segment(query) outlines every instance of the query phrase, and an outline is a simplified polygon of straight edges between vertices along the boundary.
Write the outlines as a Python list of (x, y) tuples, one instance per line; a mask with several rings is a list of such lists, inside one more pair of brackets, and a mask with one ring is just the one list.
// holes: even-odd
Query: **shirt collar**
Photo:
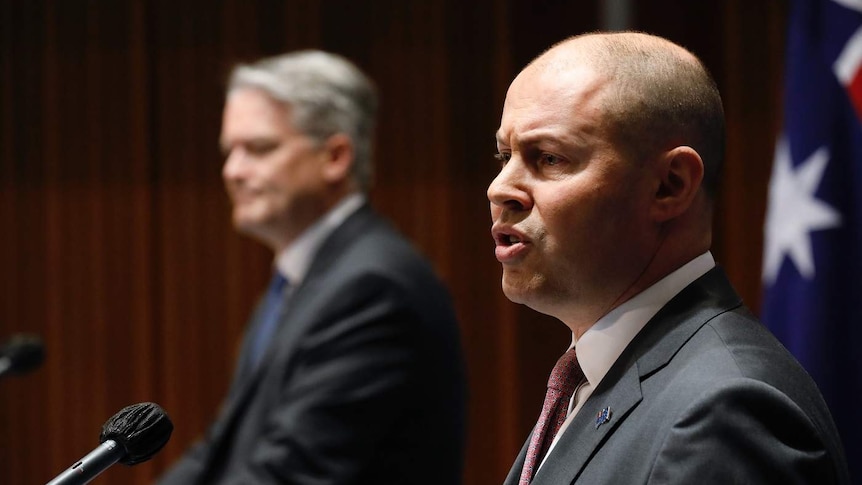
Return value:
[(662, 307), (684, 288), (714, 267), (715, 263), (713, 256), (707, 251), (684, 265), (603, 316), (575, 342), (578, 361), (588, 381), (593, 388), (597, 386), (623, 351), (646, 324)]
[(366, 200), (365, 196), (359, 192), (347, 196), (300, 234), (298, 238), (286, 248), (276, 255), (275, 264), (278, 271), (287, 278), (291, 286), (297, 285), (303, 281), (315, 254), (325, 239), (351, 215), (359, 209)]

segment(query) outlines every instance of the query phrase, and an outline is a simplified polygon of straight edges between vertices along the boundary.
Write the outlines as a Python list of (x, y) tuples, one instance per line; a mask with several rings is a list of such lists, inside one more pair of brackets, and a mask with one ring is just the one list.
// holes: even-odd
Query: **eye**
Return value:
[(511, 158), (511, 153), (505, 152), (498, 152), (498, 153), (494, 155), (494, 158), (499, 161), (501, 165), (505, 165)]
[(264, 139), (258, 140), (252, 140), (246, 144), (246, 149), (250, 154), (257, 155), (265, 155), (274, 150), (278, 147), (278, 142), (274, 140)]
[(553, 166), (558, 165), (562, 161), (560, 157), (547, 153), (543, 153), (539, 158), (540, 163), (546, 166)]

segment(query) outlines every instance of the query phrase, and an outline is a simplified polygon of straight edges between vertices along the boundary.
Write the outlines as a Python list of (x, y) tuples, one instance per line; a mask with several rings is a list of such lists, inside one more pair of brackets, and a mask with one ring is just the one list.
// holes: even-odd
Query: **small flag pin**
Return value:
[(606, 407), (597, 413), (596, 422), (596, 429), (598, 429), (601, 425), (610, 421), (612, 414), (611, 407)]

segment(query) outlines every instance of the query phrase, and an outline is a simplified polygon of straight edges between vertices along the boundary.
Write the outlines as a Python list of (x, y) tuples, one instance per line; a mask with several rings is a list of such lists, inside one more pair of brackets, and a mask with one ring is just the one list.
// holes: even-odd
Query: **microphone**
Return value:
[(51, 481), (46, 485), (84, 485), (118, 461), (129, 466), (149, 460), (168, 442), (173, 429), (173, 425), (164, 410), (156, 403), (140, 403), (123, 408), (103, 425), (100, 435), (101, 445)]
[(0, 350), (0, 377), (7, 374), (14, 375), (18, 375), (26, 373), (35, 369), (41, 365), (45, 357), (44, 346), (41, 339), (37, 336), (33, 335), (20, 334), (12, 337)]

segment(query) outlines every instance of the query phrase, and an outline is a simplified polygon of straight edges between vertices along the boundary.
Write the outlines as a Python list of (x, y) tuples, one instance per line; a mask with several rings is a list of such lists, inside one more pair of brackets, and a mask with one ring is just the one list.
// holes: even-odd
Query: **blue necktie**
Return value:
[(249, 357), (252, 371), (257, 368), (278, 325), (279, 318), (283, 306), (285, 295), (285, 291), (288, 285), (288, 280), (277, 271), (275, 271), (266, 294), (264, 303), (259, 316), (258, 323), (252, 336)]

